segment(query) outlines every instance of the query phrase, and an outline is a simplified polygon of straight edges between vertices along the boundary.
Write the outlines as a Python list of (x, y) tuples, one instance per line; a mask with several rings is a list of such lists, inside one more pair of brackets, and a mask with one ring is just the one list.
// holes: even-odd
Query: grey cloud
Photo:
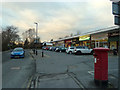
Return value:
[[(94, 29), (95, 31), (95, 29), (113, 25), (113, 17), (110, 11), (111, 11), (111, 7), (110, 3), (106, 2), (95, 3), (91, 2), (67, 3), (50, 3), (46, 2), (48, 3), (6, 3), (9, 5), (5, 7), (7, 8), (11, 8), (11, 10), (14, 10), (7, 13), (15, 12), (19, 17), (20, 18), (15, 18), (10, 22), (13, 24), (19, 25), (17, 26), (20, 27), (21, 31), (21, 32), (25, 30), (30, 27), (34, 27), (35, 29), (34, 21), (38, 22), (39, 24), (39, 36), (40, 36), (42, 40), (50, 40), (51, 38), (55, 39), (60, 37), (64, 37), (66, 35), (70, 35), (71, 33), (75, 34), (78, 31), (82, 32), (82, 33), (93, 30)], [(8, 20), (11, 20), (11, 17), (9, 17)], [(19, 22), (19, 23), (16, 22), (20, 21)]]

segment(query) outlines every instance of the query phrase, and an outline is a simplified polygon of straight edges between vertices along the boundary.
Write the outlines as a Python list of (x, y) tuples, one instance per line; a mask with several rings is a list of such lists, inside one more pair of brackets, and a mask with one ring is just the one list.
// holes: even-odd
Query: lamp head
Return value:
[(34, 24), (37, 24), (35, 21)]

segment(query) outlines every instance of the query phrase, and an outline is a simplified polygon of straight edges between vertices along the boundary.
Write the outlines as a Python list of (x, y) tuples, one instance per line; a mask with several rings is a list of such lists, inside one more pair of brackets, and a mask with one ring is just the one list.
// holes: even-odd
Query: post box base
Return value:
[(108, 86), (108, 80), (98, 80), (94, 79), (94, 81), (97, 86), (106, 87)]

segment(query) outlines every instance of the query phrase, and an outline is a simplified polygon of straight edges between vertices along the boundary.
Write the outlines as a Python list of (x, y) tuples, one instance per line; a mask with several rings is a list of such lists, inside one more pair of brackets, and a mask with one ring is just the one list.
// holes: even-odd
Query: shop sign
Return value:
[(77, 39), (73, 39), (72, 42), (76, 42)]
[(73, 40), (66, 40), (65, 43), (69, 43)]
[(108, 34), (104, 33), (99, 34), (91, 35), (91, 40), (101, 40), (108, 39)]
[(80, 36), (79, 38), (79, 42), (80, 41), (90, 40), (90, 35), (83, 35), (85, 36)]
[(63, 44), (65, 42), (63, 41), (59, 41), (58, 44)]
[(118, 36), (119, 34), (119, 32), (115, 32), (117, 33), (109, 33), (109, 37), (112, 36)]

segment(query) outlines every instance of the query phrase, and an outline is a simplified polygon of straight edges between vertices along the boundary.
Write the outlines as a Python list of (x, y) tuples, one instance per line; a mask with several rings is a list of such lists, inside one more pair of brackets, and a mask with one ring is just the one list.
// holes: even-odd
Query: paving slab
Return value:
[(40, 83), (38, 84), (38, 88), (80, 88), (71, 77), (66, 74), (58, 74), (60, 75), (57, 75), (53, 76), (55, 75), (51, 76), (46, 76), (39, 78)]
[[(38, 55), (33, 55), (33, 56), (36, 60), (36, 69), (37, 73), (42, 74), (49, 75), (47, 74), (52, 74), (69, 73), (73, 73), (73, 78), (69, 77), (69, 74), (67, 77), (63, 75), (66, 78), (62, 78), (62, 76), (58, 75), (57, 79), (56, 76), (50, 78), (46, 77), (42, 77), (40, 80), (40, 83), (39, 88), (65, 88), (67, 87), (71, 88), (71, 87), (75, 88), (75, 87), (77, 88), (75, 80), (73, 80), (74, 77), (77, 81), (78, 82), (84, 86), (82, 87), (89, 88), (99, 89), (100, 87), (95, 85), (94, 80), (94, 57), (91, 55), (82, 55), (78, 56), (74, 55), (69, 55), (65, 53), (52, 52), (48, 51), (44, 51), (44, 57), (41, 57), (41, 51), (38, 51)], [(118, 69), (117, 70), (118, 64), (117, 56), (109, 56), (108, 69), (108, 79), (111, 84), (116, 88), (118, 87), (117, 83), (117, 79)]]

